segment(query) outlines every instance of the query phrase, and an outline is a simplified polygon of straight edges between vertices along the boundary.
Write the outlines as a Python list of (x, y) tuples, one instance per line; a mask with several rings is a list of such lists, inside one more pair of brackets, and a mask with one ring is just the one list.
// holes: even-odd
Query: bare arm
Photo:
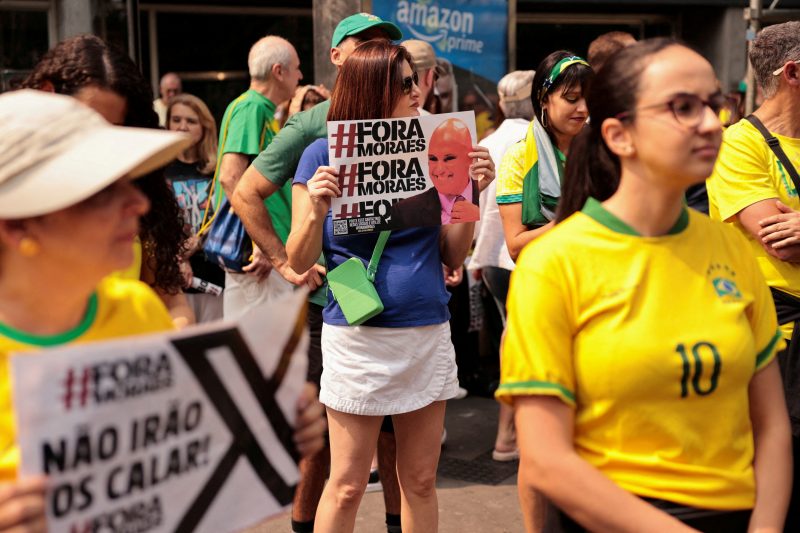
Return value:
[(452, 270), (458, 269), (463, 265), (471, 246), (474, 233), (475, 222), (469, 222), (442, 226), (440, 236), (440, 251), (442, 259), (442, 263)]
[[(249, 157), (241, 153), (224, 153), (220, 162), (219, 177), (219, 181), (224, 191), (227, 198), (231, 201), (236, 187), (245, 171), (249, 165)], [(263, 253), (257, 243), (254, 248), (250, 263), (241, 270), (252, 275), (264, 280), (271, 272), (272, 266), (268, 259), (267, 255)]]
[(219, 173), (219, 181), (226, 195), (229, 200), (233, 196), (235, 188), (249, 165), (249, 159), (247, 155), (239, 153), (225, 153), (222, 157)]
[[(694, 530), (621, 488), (575, 453), (573, 445), (574, 410), (557, 398), (541, 396), (529, 396), (516, 399), (514, 404), (517, 436), (521, 453), (518, 487), (521, 501), (536, 491), (540, 491), (555, 504), (583, 526), (594, 531), (638, 533), (644, 531), (673, 532), (686, 532)], [(532, 524), (532, 519), (526, 516), (526, 525)], [(528, 525), (528, 533), (534, 532)]]
[(185, 327), (196, 323), (196, 318), (187, 298), (183, 292), (179, 292), (171, 294), (159, 288), (155, 283), (155, 273), (153, 269), (152, 261), (143, 259), (141, 266), (140, 279), (144, 282), (151, 286), (162, 301), (167, 309), (172, 319), (176, 329), (181, 329)]
[(322, 250), (323, 231), (325, 218), (330, 208), (331, 200), (341, 194), (338, 186), (337, 171), (332, 167), (320, 166), (312, 178), (308, 181), (307, 185), (295, 184), (292, 190), (292, 224), (291, 231), (286, 244), (286, 248), (289, 264), (296, 271), (305, 271), (312, 267), (319, 257)]
[(324, 269), (317, 264), (303, 274), (299, 274), (290, 267), (284, 245), (276, 233), (268, 210), (264, 203), (265, 199), (279, 190), (278, 186), (262, 175), (254, 166), (250, 166), (245, 171), (229, 198), (232, 206), (242, 221), (248, 234), (267, 258), (273, 267), (289, 282), (298, 285), (307, 284), (312, 290), (321, 285)]
[(751, 236), (759, 241), (764, 249), (770, 255), (785, 262), (800, 262), (800, 219), (800, 213), (786, 206), (776, 198), (772, 198), (759, 201), (741, 210), (736, 216), (744, 228)]
[(155, 287), (153, 288), (165, 305), (172, 319), (176, 329), (180, 329), (196, 323), (196, 318), (193, 310), (190, 305), (187, 297), (182, 291), (175, 294), (170, 294)]
[[(442, 227), (440, 237), (440, 251), (443, 264), (454, 270), (461, 267), (469, 252), (474, 236), (475, 222), (469, 222), (447, 225)], [(476, 145), (468, 155), (474, 160), (470, 168), (470, 178), (477, 181), (479, 192), (483, 191), (495, 178), (495, 166), (487, 149)]]
[(515, 261), (522, 250), (528, 243), (542, 235), (548, 231), (554, 226), (554, 222), (550, 222), (543, 226), (535, 229), (530, 229), (522, 223), (522, 202), (507, 204), (499, 204), (498, 206), (501, 217), (506, 244), (511, 258)]
[(749, 385), (750, 415), (753, 427), (755, 452), (754, 461), (756, 484), (756, 502), (748, 529), (749, 533), (778, 533), (783, 531), (784, 521), (788, 507), (792, 484), (792, 470), (791, 432), (777, 360), (773, 360), (768, 366), (755, 374)]

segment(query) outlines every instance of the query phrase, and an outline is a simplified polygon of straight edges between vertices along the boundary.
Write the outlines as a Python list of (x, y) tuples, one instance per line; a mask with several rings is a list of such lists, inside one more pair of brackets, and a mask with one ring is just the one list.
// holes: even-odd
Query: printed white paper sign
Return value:
[(299, 291), (254, 310), (237, 323), (210, 324), (170, 333), (126, 338), (13, 356), (11, 362), (22, 477), (42, 473), (50, 478), (47, 507), (48, 531), (73, 533), (116, 532), (134, 533), (187, 532), (223, 533), (240, 530), (288, 508), (298, 479), (297, 457), (292, 438), (298, 397), (305, 382), (308, 335), (305, 329), (305, 291)]
[(334, 236), (404, 228), (476, 221), (479, 217), (477, 181), (470, 179), (469, 168), (473, 160), (467, 155), (477, 143), (474, 113), (470, 111), (405, 118), (391, 119), (328, 122), (329, 165), (337, 169), (341, 196), (331, 202)]

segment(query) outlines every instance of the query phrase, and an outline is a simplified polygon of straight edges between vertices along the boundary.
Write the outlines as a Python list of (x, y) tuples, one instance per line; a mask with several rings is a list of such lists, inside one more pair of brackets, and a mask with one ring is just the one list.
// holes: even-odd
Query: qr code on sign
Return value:
[(334, 235), (348, 235), (348, 225), (347, 220), (336, 220), (332, 222), (334, 226), (333, 231)]

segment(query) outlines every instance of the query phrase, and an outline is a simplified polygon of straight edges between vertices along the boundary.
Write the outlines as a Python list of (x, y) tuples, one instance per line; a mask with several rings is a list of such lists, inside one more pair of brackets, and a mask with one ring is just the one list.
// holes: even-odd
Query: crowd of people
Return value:
[[(710, 63), (687, 45), (672, 39), (637, 40), (616, 31), (594, 40), (585, 59), (568, 50), (553, 51), (532, 71), (513, 71), (499, 81), (497, 105), (472, 90), (462, 97), (476, 113), (477, 144), (460, 121), (447, 120), (431, 135), (429, 167), (438, 209), (429, 218), (418, 203), (395, 206), (416, 228), (335, 237), (330, 202), (341, 194), (339, 176), (329, 160), (327, 121), (404, 118), (455, 111), (459, 101), (452, 66), (424, 41), (404, 39), (398, 26), (363, 12), (341, 20), (333, 34), (329, 57), (338, 74), (331, 92), (321, 85), (298, 85), (304, 75), (293, 44), (269, 35), (254, 43), (247, 58), (250, 87), (230, 103), (218, 125), (203, 100), (183, 92), (178, 75), (164, 74), (156, 101), (134, 62), (96, 37), (85, 34), (62, 41), (43, 58), (18, 90), (0, 96), (0, 454), (0, 532), (44, 532), (46, 478), (18, 478), (8, 354), (237, 318), (298, 288), (308, 288), (308, 386), (299, 400), (295, 438), (303, 457), (290, 518), (293, 532), (352, 532), (363, 493), (378, 478), (383, 488), (387, 532), (434, 532), (439, 524), (436, 482), (447, 400), (463, 397), (457, 349), (463, 330), (452, 326), (470, 303), (449, 293), (467, 277), (483, 282), (500, 319), (489, 332), (500, 358), (499, 421), (492, 458), (519, 462), (518, 493), (527, 532), (628, 531), (780, 532), (800, 530), (800, 490), (793, 489), (800, 443), (800, 178), (800, 21), (769, 26), (757, 35), (749, 55), (764, 100), (754, 114), (737, 121)], [(354, 259), (369, 264), (381, 257), (373, 282), (383, 310), (362, 321), (352, 321), (327, 286), (326, 274)], [(440, 176), (445, 160), (434, 145), (457, 145), (467, 154), (457, 191)], [(239, 231), (233, 254), (217, 241), (222, 220)]]

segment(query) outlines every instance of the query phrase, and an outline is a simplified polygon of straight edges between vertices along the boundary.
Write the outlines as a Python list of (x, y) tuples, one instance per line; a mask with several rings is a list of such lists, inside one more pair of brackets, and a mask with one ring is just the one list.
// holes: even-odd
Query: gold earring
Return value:
[(26, 257), (33, 257), (37, 255), (40, 251), (40, 247), (37, 241), (32, 238), (28, 237), (23, 237), (19, 243), (19, 250), (22, 255)]

